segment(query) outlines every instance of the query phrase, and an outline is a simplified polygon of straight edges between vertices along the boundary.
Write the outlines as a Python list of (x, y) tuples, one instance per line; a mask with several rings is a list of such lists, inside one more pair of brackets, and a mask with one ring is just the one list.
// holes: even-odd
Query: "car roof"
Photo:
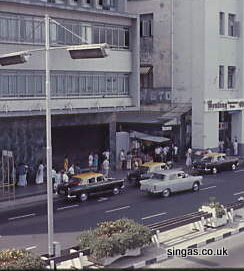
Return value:
[(209, 154), (205, 154), (204, 157), (213, 157), (220, 156), (224, 156), (227, 154), (223, 153), (207, 153)]
[(186, 173), (180, 168), (176, 169), (178, 168), (175, 169), (163, 170), (156, 171), (152, 173), (154, 173), (168, 175), (180, 173)]
[(163, 165), (166, 163), (162, 162), (147, 162), (143, 164), (140, 166), (145, 167), (151, 167), (156, 166)]
[(93, 177), (103, 176), (103, 175), (102, 173), (94, 172), (85, 172), (87, 173), (83, 173), (72, 176), (72, 178), (76, 178), (83, 179)]

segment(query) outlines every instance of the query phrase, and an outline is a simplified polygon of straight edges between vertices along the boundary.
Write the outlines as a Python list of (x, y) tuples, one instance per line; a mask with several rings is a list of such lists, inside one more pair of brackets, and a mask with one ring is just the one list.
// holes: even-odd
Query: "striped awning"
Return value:
[(140, 74), (147, 74), (151, 71), (152, 67), (153, 66), (141, 66), (140, 69)]

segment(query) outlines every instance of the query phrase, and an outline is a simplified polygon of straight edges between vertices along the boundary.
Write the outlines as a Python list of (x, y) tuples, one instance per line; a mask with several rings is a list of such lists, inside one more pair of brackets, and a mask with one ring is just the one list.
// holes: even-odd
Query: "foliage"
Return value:
[(116, 255), (125, 254), (127, 249), (134, 249), (149, 244), (151, 241), (151, 235), (150, 231), (147, 227), (137, 223), (132, 220), (124, 218), (114, 221), (110, 221), (99, 223), (94, 230), (90, 230), (82, 231), (79, 237), (79, 245), (81, 250), (89, 248), (91, 253), (92, 257), (99, 259), (106, 257), (112, 257)]
[(44, 261), (42, 261), (40, 257), (35, 255), (31, 252), (24, 249), (8, 249), (6, 250), (1, 250), (0, 253), (0, 269), (6, 270), (13, 269), (19, 270), (22, 269), (44, 269)]
[(209, 202), (208, 202), (205, 204), (211, 208), (215, 209), (216, 217), (218, 218), (222, 218), (223, 214), (224, 216), (225, 214), (224, 206), (220, 203), (215, 201), (217, 199), (214, 197), (209, 197)]

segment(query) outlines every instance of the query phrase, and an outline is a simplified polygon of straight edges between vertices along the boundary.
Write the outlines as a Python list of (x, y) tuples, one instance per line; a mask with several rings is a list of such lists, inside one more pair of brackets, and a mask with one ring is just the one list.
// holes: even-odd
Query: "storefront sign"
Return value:
[(172, 126), (162, 126), (162, 131), (171, 131), (172, 130)]
[(205, 100), (204, 104), (205, 108), (205, 112), (214, 112), (221, 111), (238, 110), (244, 110), (244, 99), (234, 99), (218, 100), (214, 100), (208, 99), (210, 100)]

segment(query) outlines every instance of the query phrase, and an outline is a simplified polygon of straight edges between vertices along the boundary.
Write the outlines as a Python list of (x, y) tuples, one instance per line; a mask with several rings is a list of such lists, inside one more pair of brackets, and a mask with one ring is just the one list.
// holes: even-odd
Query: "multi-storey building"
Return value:
[[(127, 1), (121, 0), (14, 0), (4, 1), (0, 0), (0, 54), (44, 48), (45, 37), (44, 17), (46, 13), (58, 23), (51, 22), (50, 29), (50, 38), (51, 46), (75, 45), (83, 43), (109, 43), (108, 57), (101, 59), (72, 60), (66, 50), (50, 50), (51, 82), (52, 141), (54, 165), (61, 169), (64, 155), (69, 155), (71, 162), (83, 162), (82, 166), (86, 167), (88, 156), (90, 152), (98, 153), (110, 148), (112, 160), (114, 161), (116, 125), (116, 112), (139, 110), (139, 22), (137, 16), (125, 13)], [(33, 52), (27, 63), (0, 67), (0, 124), (1, 128), (0, 145), (1, 149), (13, 150), (17, 162), (24, 162), (35, 165), (40, 160), (45, 159), (46, 147), (45, 130), (45, 51)], [(81, 37), (82, 41), (76, 36), (72, 32)]]
[(192, 147), (198, 149), (204, 149), (209, 148), (218, 149), (219, 140), (225, 140), (227, 145), (237, 139), (239, 146), (239, 153), (244, 155), (244, 79), (243, 75), (244, 59), (243, 51), (244, 41), (244, 30), (243, 26), (244, 22), (244, 2), (237, 0), (176, 0), (174, 3), (174, 81), (173, 98), (179, 102), (185, 102), (191, 100), (192, 104)]

